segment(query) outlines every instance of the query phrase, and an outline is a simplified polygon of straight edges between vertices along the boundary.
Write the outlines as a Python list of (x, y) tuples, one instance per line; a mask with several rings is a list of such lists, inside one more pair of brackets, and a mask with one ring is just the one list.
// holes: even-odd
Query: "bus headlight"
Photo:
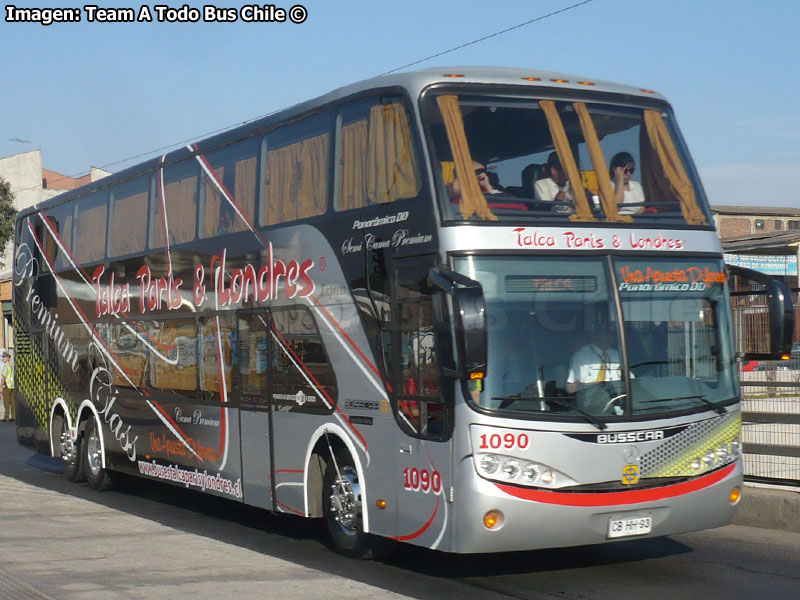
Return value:
[(517, 458), (491, 454), (480, 454), (475, 456), (475, 462), (479, 475), (487, 479), (520, 485), (543, 487), (562, 487), (576, 484), (576, 482), (566, 475), (555, 470), (548, 466), (533, 462), (527, 462)]
[(500, 463), (499, 459), (496, 456), (487, 454), (482, 456), (479, 463), (481, 471), (487, 475), (491, 475), (498, 471)]
[(737, 460), (741, 454), (741, 443), (738, 437), (728, 443), (720, 444), (719, 446), (709, 448), (702, 453), (693, 457), (689, 464), (690, 469), (698, 474), (709, 470), (729, 464)]
[(504, 475), (509, 479), (515, 479), (520, 473), (519, 461), (515, 459), (509, 459), (504, 462), (502, 469)]

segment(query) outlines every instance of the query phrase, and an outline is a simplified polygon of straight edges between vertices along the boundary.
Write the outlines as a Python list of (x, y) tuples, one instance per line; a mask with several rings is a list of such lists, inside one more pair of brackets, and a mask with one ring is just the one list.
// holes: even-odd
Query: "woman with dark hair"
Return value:
[(609, 175), (615, 190), (615, 197), (620, 214), (635, 215), (643, 212), (645, 199), (641, 184), (632, 180), (632, 176), (635, 171), (635, 162), (631, 154), (627, 152), (620, 152), (612, 157), (609, 169)]

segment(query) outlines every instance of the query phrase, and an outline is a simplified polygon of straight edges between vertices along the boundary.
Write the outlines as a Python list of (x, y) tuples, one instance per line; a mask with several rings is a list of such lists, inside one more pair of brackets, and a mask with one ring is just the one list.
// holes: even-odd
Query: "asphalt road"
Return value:
[(800, 599), (800, 534), (737, 525), (706, 532), (596, 546), (492, 555), (454, 556), (404, 546), (386, 561), (355, 561), (335, 555), (318, 540), (319, 527), (315, 522), (293, 517), (275, 516), (228, 501), (173, 487), (132, 479), (124, 481), (120, 489), (99, 493), (82, 484), (68, 484), (58, 472), (59, 463), (17, 446), (11, 424), (0, 423), (0, 599), (173, 599), (231, 598), (329, 599), (404, 598), (435, 599), (661, 599)]

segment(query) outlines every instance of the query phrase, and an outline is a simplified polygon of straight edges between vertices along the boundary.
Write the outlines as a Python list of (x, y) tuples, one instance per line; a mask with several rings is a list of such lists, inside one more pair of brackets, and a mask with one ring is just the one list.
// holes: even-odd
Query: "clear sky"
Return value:
[[(579, 3), (582, 0), (411, 0), (389, 3), (359, 0), (300, 0), (308, 11), (305, 23), (158, 23), (152, 2), (153, 23), (89, 23), (81, 10), (82, 22), (42, 25), (5, 22), (5, 9), (0, 23), (0, 157), (41, 148), (45, 167), (71, 176), (86, 174), (90, 165), (116, 171), (150, 157), (162, 149), (259, 116)], [(791, 0), (591, 0), (585, 4), (423, 63), (416, 68), (444, 65), (489, 65), (527, 67), (633, 84), (658, 90), (671, 101), (712, 203), (800, 207), (800, 51), (797, 44), (800, 2)], [(19, 8), (82, 7), (85, 3), (18, 1)], [(141, 3), (107, 1), (99, 6), (140, 9)], [(217, 2), (216, 6), (241, 9), (248, 2)], [(289, 10), (292, 2), (274, 5)], [(22, 145), (8, 138), (30, 140)], [(165, 3), (178, 9), (183, 2)], [(186, 2), (202, 9), (203, 3)]]

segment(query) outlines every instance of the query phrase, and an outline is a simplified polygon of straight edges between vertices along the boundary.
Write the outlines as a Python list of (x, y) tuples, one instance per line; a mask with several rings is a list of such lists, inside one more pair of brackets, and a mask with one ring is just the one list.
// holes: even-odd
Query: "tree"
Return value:
[(6, 247), (9, 241), (13, 238), (15, 218), (17, 211), (14, 205), (14, 200), (10, 184), (0, 177), (0, 253), (2, 253), (2, 249)]

